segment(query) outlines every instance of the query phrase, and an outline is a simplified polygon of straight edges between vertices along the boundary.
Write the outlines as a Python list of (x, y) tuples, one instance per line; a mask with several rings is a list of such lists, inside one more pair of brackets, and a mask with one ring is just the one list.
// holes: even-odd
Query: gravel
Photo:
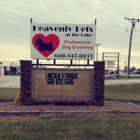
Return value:
[(105, 101), (104, 106), (73, 106), (62, 106), (46, 105), (34, 105), (24, 106), (17, 103), (18, 104), (13, 104), (13, 102), (1, 102), (0, 105), (0, 112), (7, 111), (7, 112), (9, 111), (13, 112), (14, 111), (22, 111), (31, 112), (35, 111), (40, 112), (63, 112), (61, 111), (70, 112), (86, 112), (90, 111), (88, 112), (105, 111), (110, 111), (127, 112), (140, 112), (140, 108), (129, 102), (125, 102), (111, 101)]

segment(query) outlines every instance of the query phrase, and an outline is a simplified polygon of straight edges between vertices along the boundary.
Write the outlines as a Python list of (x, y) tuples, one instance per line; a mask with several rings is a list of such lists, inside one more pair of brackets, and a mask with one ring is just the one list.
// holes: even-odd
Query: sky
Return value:
[[(30, 54), (30, 18), (32, 18), (34, 23), (44, 23), (49, 24), (47, 23), (64, 24), (94, 24), (95, 19), (97, 20), (96, 31), (96, 43), (103, 44), (98, 47), (98, 60), (101, 61), (103, 52), (115, 52), (119, 53), (120, 62), (119, 63), (121, 69), (124, 65), (126, 60), (126, 66), (128, 62), (128, 55), (129, 45), (131, 26), (131, 22), (124, 17), (139, 19), (140, 17), (139, 13), (140, 5), (140, 0), (119, 0), (115, 1), (111, 0), (59, 0), (25, 0), (21, 1), (17, 0), (1, 0), (0, 3), (0, 61), (10, 61), (29, 60), (31, 59)], [(132, 39), (131, 53), (130, 62), (130, 66), (134, 66), (140, 69), (140, 64), (139, 60), (140, 56), (140, 25), (137, 21), (133, 34)]]

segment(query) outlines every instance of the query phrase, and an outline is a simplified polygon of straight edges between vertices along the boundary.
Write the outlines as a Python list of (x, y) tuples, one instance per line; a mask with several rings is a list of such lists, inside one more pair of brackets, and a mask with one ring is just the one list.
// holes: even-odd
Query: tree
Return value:
[[(132, 71), (136, 70), (136, 67), (132, 66), (133, 67), (129, 68), (129, 72), (134, 72)], [(124, 73), (128, 72), (127, 71), (127, 66), (125, 66), (124, 69)]]
[(128, 72), (127, 71), (127, 66), (125, 66), (124, 69), (124, 73)]
[(131, 73), (132, 72), (137, 69), (136, 68), (136, 67), (132, 66), (130, 69)]

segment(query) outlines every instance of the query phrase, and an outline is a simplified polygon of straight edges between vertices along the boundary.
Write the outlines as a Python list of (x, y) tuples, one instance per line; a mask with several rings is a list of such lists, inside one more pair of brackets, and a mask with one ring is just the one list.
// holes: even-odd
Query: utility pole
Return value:
[(98, 61), (98, 46), (102, 45), (103, 44), (98, 44), (97, 42), (96, 47), (96, 61)]
[(0, 62), (0, 66), (1, 64), (0, 69), (0, 75), (2, 75), (2, 62)]
[(128, 18), (125, 17), (125, 19), (126, 19), (132, 23), (131, 31), (130, 36), (129, 46), (128, 55), (128, 60), (127, 73), (127, 77), (129, 78), (130, 64), (131, 48), (132, 40), (133, 31), (135, 27), (135, 23), (138, 22), (140, 22), (140, 19)]

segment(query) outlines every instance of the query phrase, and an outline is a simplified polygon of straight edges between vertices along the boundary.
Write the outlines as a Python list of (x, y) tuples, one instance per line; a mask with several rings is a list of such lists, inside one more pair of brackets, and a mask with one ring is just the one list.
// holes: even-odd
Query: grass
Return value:
[[(120, 100), (129, 101), (140, 102), (140, 84), (131, 84), (127, 85), (117, 85), (109, 86), (111, 85), (105, 86), (105, 99), (108, 100)], [(14, 101), (15, 98), (18, 91), (18, 88), (0, 88), (0, 101)]]
[(140, 137), (140, 122), (139, 115), (114, 115), (110, 116), (72, 116), (50, 117), (45, 117), (33, 119), (32, 118), (28, 119), (9, 119), (11, 120), (5, 119), (1, 119), (0, 122), (0, 139), (3, 140), (26, 140), (24, 139), (31, 140), (63, 140), (93, 140), (91, 139), (98, 140), (133, 140), (138, 140)]
[[(140, 139), (140, 119), (139, 115), (106, 115), (100, 116), (94, 115), (96, 116), (71, 116), (49, 117), (37, 117), (31, 118), (33, 117), (25, 118), (27, 117), (20, 118), (4, 117), (0, 117), (0, 140), (26, 140), (24, 139), (31, 140), (86, 140), (126, 140), (136, 140)], [(130, 85), (107, 86), (105, 86), (105, 100), (120, 100), (140, 102), (140, 84), (134, 84)], [(0, 88), (0, 100), (10, 101), (14, 100), (18, 91), (18, 88)]]
[(0, 88), (0, 101), (13, 101), (15, 98), (17, 94), (18, 90), (18, 88)]
[(118, 100), (133, 101), (137, 101), (135, 102), (139, 101), (140, 103), (140, 84), (131, 84), (127, 85), (118, 85), (110, 86), (110, 85), (105, 87), (105, 99), (114, 100)]

